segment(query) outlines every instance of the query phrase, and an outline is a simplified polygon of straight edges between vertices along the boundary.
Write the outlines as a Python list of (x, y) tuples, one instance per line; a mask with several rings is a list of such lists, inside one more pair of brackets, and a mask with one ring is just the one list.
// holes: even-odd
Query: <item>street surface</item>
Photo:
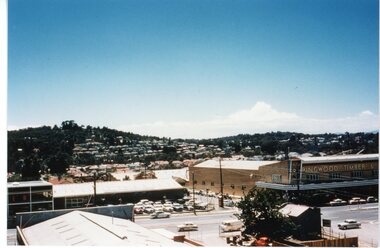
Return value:
[[(322, 219), (330, 219), (332, 225), (331, 229), (327, 227), (323, 228), (325, 233), (332, 233), (337, 236), (344, 237), (344, 236), (348, 237), (359, 236), (359, 245), (362, 247), (378, 247), (378, 203), (369, 203), (371, 204), (338, 206), (334, 207), (321, 207)], [(135, 222), (149, 229), (159, 228), (163, 228), (178, 234), (177, 226), (187, 221), (191, 221), (198, 225), (199, 229), (198, 231), (181, 233), (190, 238), (201, 242), (207, 246), (228, 246), (225, 237), (220, 237), (219, 229), (219, 225), (223, 220), (236, 219), (236, 218), (233, 214), (237, 212), (236, 207), (224, 210), (220, 209), (209, 212), (200, 212), (195, 215), (190, 213), (182, 214), (174, 214), (168, 219), (158, 219), (152, 220), (145, 217), (137, 217)], [(346, 219), (355, 219), (363, 224), (360, 229), (341, 230), (337, 227), (337, 223), (345, 220)]]
[[(230, 209), (232, 210), (224, 210), (208, 212), (198, 212), (196, 216), (192, 213), (173, 215), (169, 218), (161, 219), (150, 219), (146, 217), (136, 217), (135, 222), (140, 225), (149, 229), (162, 228), (166, 229), (174, 233), (183, 234), (189, 238), (200, 242), (207, 246), (229, 246), (226, 242), (226, 237), (219, 237), (219, 225), (223, 220), (237, 219), (233, 214), (237, 211)], [(184, 232), (177, 232), (177, 226), (184, 223), (190, 221), (198, 225), (198, 231)]]
[[(369, 247), (378, 247), (378, 240), (379, 232), (378, 223), (379, 225), (378, 216), (378, 203), (367, 203), (369, 204), (355, 205), (350, 205), (335, 207), (322, 207), (321, 210), (322, 214), (321, 219), (331, 219), (331, 231), (329, 227), (325, 227), (324, 229), (327, 234), (331, 232), (336, 235), (344, 236), (348, 237), (359, 236), (359, 245)], [(362, 223), (361, 228), (354, 229), (342, 230), (337, 227), (337, 224), (344, 221), (346, 219), (354, 219)]]
[[(223, 220), (237, 219), (233, 214), (237, 212), (237, 208), (227, 208), (223, 209), (214, 210), (209, 212), (202, 212), (192, 213), (172, 214), (170, 218), (158, 219), (150, 219), (149, 216), (136, 216), (135, 222), (140, 225), (150, 229), (154, 229), (161, 228), (166, 229), (174, 233), (183, 234), (189, 238), (200, 242), (207, 246), (216, 246), (220, 247), (229, 246), (226, 242), (226, 238), (221, 235), (219, 231), (219, 226)], [(338, 236), (345, 237), (359, 236), (359, 247), (378, 247), (379, 243), (378, 236), (379, 232), (378, 223), (378, 203), (370, 203), (370, 204), (329, 207), (321, 207), (322, 219), (331, 219), (331, 228), (327, 227), (323, 228), (325, 233), (332, 233)], [(355, 219), (363, 224), (360, 229), (339, 230), (336, 224), (346, 219)], [(198, 231), (184, 232), (177, 232), (177, 226), (189, 221), (199, 226)], [(8, 229), (7, 242), (8, 245), (15, 245), (15, 229)]]

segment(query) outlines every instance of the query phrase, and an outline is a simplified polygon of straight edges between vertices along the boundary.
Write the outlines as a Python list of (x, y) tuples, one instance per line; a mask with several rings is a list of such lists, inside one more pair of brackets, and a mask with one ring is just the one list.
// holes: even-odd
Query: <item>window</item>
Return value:
[(378, 177), (378, 170), (373, 170), (372, 172), (372, 176)]
[(71, 198), (70, 200), (69, 198), (68, 207), (76, 208), (74, 207), (82, 207), (84, 202), (84, 199), (82, 198)]
[(211, 186), (214, 186), (214, 182), (211, 182)]
[(330, 173), (329, 176), (330, 179), (340, 179), (341, 178), (341, 174), (339, 173)]
[(204, 181), (202, 181), (202, 185), (205, 185), (207, 183)]
[(197, 180), (194, 180), (194, 184), (197, 184)]
[(318, 181), (320, 178), (319, 174), (306, 174), (306, 179), (310, 181)]
[(242, 185), (241, 188), (243, 191), (246, 189), (246, 185)]
[(235, 188), (234, 184), (231, 184), (231, 188), (234, 189)]
[(363, 177), (363, 171), (352, 171), (351, 175), (352, 175), (353, 178)]
[(282, 181), (282, 175), (278, 174), (273, 174), (272, 177), (272, 182), (275, 183), (281, 183)]

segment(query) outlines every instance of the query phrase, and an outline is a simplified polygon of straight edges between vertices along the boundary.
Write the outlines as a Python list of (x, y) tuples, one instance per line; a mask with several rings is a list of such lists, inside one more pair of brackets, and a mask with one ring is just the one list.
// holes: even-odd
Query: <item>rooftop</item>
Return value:
[(289, 216), (291, 216), (295, 217), (299, 216), (307, 210), (309, 209), (309, 207), (304, 205), (288, 204), (279, 210), (282, 214)]
[(55, 246), (59, 245), (70, 246), (74, 245), (87, 246), (157, 246), (188, 246), (183, 243), (176, 242), (160, 234), (145, 228), (131, 221), (119, 218), (112, 217), (80, 211), (74, 211), (23, 229), (22, 231), (29, 245), (44, 245)]
[(8, 188), (28, 187), (32, 187), (47, 186), (51, 186), (52, 184), (48, 182), (41, 180), (37, 181), (26, 181), (12, 182), (8, 182), (7, 185)]
[[(260, 161), (240, 160), (222, 160), (221, 163), (221, 168), (230, 169), (254, 170), (258, 170), (260, 166), (279, 163), (279, 161)], [(201, 168), (218, 168), (220, 167), (219, 162), (219, 160), (213, 159), (212, 160), (208, 160), (197, 165), (194, 167)]]
[[(173, 179), (143, 179), (139, 180), (118, 181), (104, 182), (96, 182), (96, 190), (98, 195), (104, 194), (127, 193), (131, 192), (154, 191), (176, 189), (180, 189), (184, 188)], [(53, 186), (53, 192), (54, 198), (59, 197), (66, 197), (83, 196), (92, 195), (94, 192), (93, 185), (93, 181), (88, 183), (62, 184)]]
[(356, 155), (345, 155), (333, 156), (313, 157), (300, 157), (301, 160), (303, 164), (314, 163), (322, 163), (339, 162), (343, 162), (364, 161), (378, 161), (379, 159), (379, 154), (362, 154), (358, 155), (354, 154)]

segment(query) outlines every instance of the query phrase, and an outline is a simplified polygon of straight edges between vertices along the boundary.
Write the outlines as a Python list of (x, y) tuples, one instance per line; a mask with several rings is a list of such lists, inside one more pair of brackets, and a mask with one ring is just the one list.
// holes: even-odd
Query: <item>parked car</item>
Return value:
[(142, 208), (137, 207), (139, 208), (134, 208), (134, 213), (137, 214), (143, 214), (144, 213), (144, 209)]
[(343, 229), (343, 230), (347, 229), (356, 228), (360, 228), (361, 224), (361, 223), (353, 219), (347, 219), (343, 222), (337, 224), (339, 225), (337, 225), (339, 229)]
[(198, 226), (195, 224), (191, 222), (185, 222), (184, 224), (180, 225), (177, 226), (177, 229), (179, 232), (184, 231), (196, 231), (198, 230)]
[(346, 205), (347, 203), (348, 202), (341, 199), (334, 199), (334, 200), (329, 202), (330, 205), (333, 206), (337, 206)]
[(184, 207), (184, 209), (190, 211), (194, 210), (193, 205), (187, 204), (185, 204)]
[(208, 203), (201, 202), (201, 203), (196, 204), (195, 207), (196, 209), (205, 210), (207, 209), (208, 205)]
[(146, 206), (144, 210), (145, 213), (154, 213), (155, 211), (156, 210), (152, 207), (154, 206)]
[(221, 223), (220, 228), (222, 232), (236, 231), (240, 231), (243, 227), (244, 226), (242, 221), (238, 220), (226, 220)]
[(216, 197), (216, 193), (214, 192), (209, 192), (208, 195), (210, 197)]
[(182, 204), (177, 203), (173, 203), (173, 210), (177, 212), (179, 212), (183, 211), (184, 208)]
[(156, 218), (168, 218), (170, 217), (170, 213), (165, 212), (161, 211), (158, 211), (153, 213), (149, 216), (153, 219)]
[(267, 237), (261, 237), (255, 241), (254, 244), (256, 246), (271, 246), (271, 242), (269, 238)]
[(234, 202), (232, 200), (226, 199), (228, 200), (224, 200), (223, 203), (225, 207), (233, 207), (234, 206)]
[(375, 197), (371, 196), (367, 197), (367, 202), (370, 203), (377, 202), (378, 201)]
[(350, 201), (349, 199), (349, 204), (363, 204), (367, 202), (367, 201), (358, 197), (353, 197)]
[(166, 203), (164, 204), (163, 205), (163, 211), (168, 212), (173, 212), (173, 208), (172, 204)]

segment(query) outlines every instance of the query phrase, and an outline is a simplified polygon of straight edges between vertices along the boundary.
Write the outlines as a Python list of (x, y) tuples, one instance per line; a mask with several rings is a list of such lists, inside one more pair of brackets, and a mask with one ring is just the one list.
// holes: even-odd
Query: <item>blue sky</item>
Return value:
[(144, 134), (175, 137), (200, 138), (270, 131), (297, 131), (310, 133), (378, 130), (378, 18), (378, 1), (320, 0), (252, 0), (248, 1), (144, 0), (127, 1), (123, 0), (67, 0), (63, 1), (41, 0), (13, 0), (8, 2), (8, 105), (7, 114), (8, 130), (29, 126), (52, 125), (71, 119), (82, 125), (104, 126)]

